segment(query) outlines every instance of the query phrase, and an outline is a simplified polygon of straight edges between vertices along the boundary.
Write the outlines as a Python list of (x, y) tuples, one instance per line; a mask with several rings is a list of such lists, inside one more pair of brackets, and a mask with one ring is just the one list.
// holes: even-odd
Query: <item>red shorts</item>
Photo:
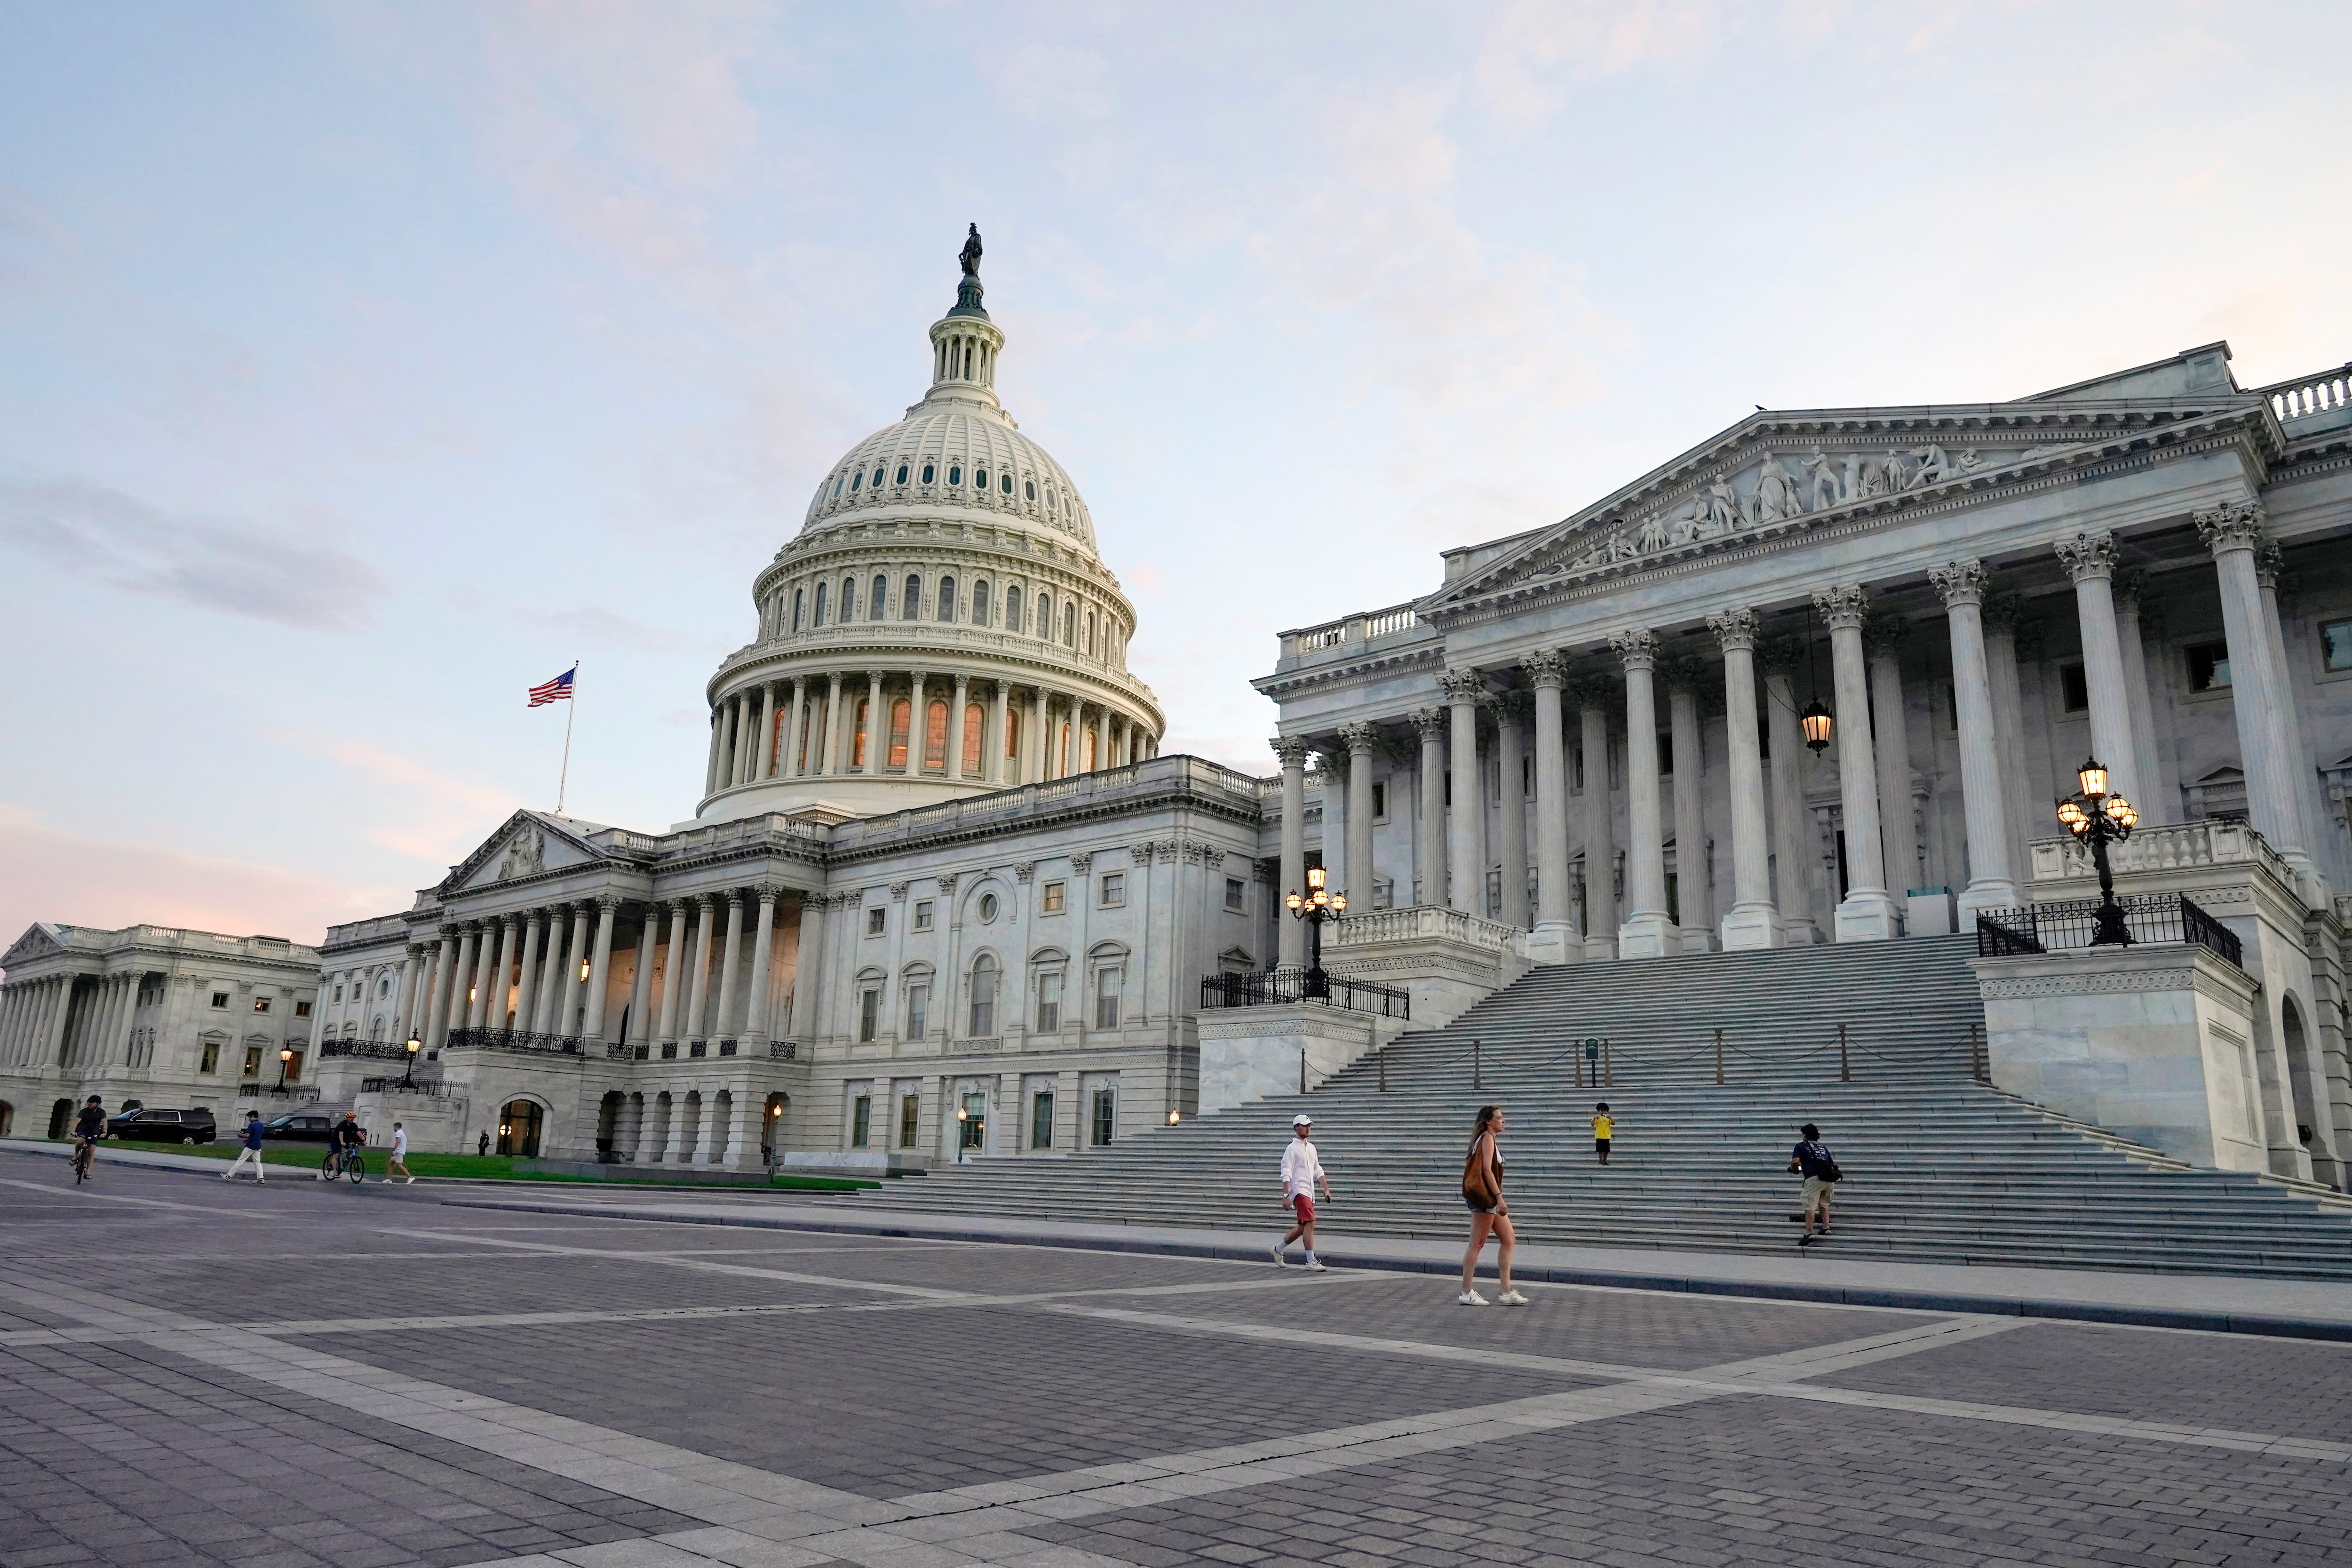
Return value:
[(1312, 1196), (1305, 1193), (1292, 1195), (1290, 1202), (1296, 1212), (1300, 1226), (1311, 1226), (1316, 1223), (1316, 1213)]

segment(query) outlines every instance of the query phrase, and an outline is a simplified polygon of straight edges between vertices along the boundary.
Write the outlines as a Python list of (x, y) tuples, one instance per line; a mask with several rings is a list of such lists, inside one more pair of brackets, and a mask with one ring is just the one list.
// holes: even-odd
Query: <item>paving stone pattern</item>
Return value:
[[(53, 1184), (61, 1164), (0, 1159), (0, 1331), (95, 1327), (85, 1342), (0, 1343), (0, 1568), (100, 1563), (366, 1568), (649, 1568), (717, 1563), (780, 1568), (1177, 1565), (1722, 1564), (2289, 1564), (2352, 1562), (2352, 1346), (1546, 1286), (1528, 1310), (1463, 1310), (1436, 1276), (1322, 1276), (1211, 1260), (509, 1214), (443, 1205), (428, 1188), (342, 1191), (303, 1181), (231, 1189), (204, 1176), (109, 1167), (88, 1192)], [(617, 1315), (552, 1324), (213, 1334), (203, 1324), (536, 1312)], [(2019, 1423), (2040, 1413), (2176, 1422), (2183, 1432), (2120, 1434)], [(1898, 1396), (2021, 1406), (2010, 1418), (1888, 1405)], [(623, 1311), (777, 1306), (771, 1316), (620, 1319)], [(2297, 1452), (2231, 1432), (2321, 1441)], [(1577, 1374), (1524, 1358), (1592, 1363)]]

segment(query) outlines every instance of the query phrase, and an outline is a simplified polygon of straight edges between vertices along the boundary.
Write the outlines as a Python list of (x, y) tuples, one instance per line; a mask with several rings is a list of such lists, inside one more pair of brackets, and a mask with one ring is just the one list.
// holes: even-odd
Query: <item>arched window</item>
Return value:
[(950, 465), (948, 473), (948, 485), (956, 486), (961, 484), (961, 469), (960, 465)]
[(1001, 492), (1009, 496), (1013, 491), (1013, 477), (1008, 473), (1001, 475)]
[(926, 463), (921, 469), (920, 483), (927, 485), (931, 484), (934, 480), (935, 466), (929, 463)]
[(994, 1036), (996, 999), (999, 973), (995, 959), (985, 952), (974, 961), (970, 980), (970, 1037), (988, 1037)]
[(1034, 634), (1043, 640), (1050, 640), (1053, 634), (1053, 603), (1048, 592), (1040, 589), (1036, 595), (1034, 616)]
[(877, 466), (872, 478), (872, 485), (877, 489), (883, 484), (886, 471), (882, 466)]
[(971, 624), (977, 626), (987, 626), (990, 621), (991, 603), (990, 585), (986, 580), (980, 580), (974, 584), (971, 597)]
[(948, 737), (949, 709), (946, 701), (935, 700), (929, 702), (926, 719), (924, 757), (924, 770), (945, 772)]
[(908, 482), (908, 466), (901, 462), (897, 468), (894, 483), (902, 486)]
[(861, 698), (856, 701), (852, 747), (852, 767), (864, 771), (867, 764), (867, 746), (869, 713), (869, 699)]
[(1097, 770), (1097, 731), (1090, 726), (1084, 731), (1082, 747), (1082, 763), (1079, 772), (1092, 772)]
[(804, 626), (805, 590), (796, 588), (793, 592), (793, 598), (792, 629), (796, 633), (802, 631)]
[(1036, 499), (1036, 488), (1033, 479), (1024, 479), (1024, 500), (1034, 502)]
[(837, 477), (835, 484), (833, 488), (833, 499), (840, 499), (845, 480)]
[(845, 624), (854, 619), (857, 600), (857, 584), (855, 577), (845, 577), (842, 584), (842, 591), (838, 601), (840, 608), (839, 619)]
[(982, 708), (978, 702), (968, 702), (964, 714), (964, 732), (962, 752), (961, 760), (961, 773), (977, 774), (982, 769), (985, 720)]
[(1020, 741), (1022, 723), (1022, 716), (1019, 710), (1011, 706), (1008, 701), (1006, 715), (1005, 758), (1017, 759), (1020, 754)]
[(887, 580), (885, 575), (877, 574), (873, 580), (868, 620), (878, 621), (886, 618), (887, 603)]
[(827, 612), (827, 593), (829, 584), (824, 582), (817, 584), (814, 614), (814, 626), (821, 626), (825, 624)]
[(1095, 653), (1096, 628), (1096, 614), (1089, 609), (1085, 618), (1085, 628), (1084, 642), (1085, 651), (1090, 656)]
[(911, 574), (907, 577), (901, 605), (901, 619), (911, 620), (919, 618), (922, 600), (922, 584), (919, 574)]
[(892, 770), (904, 771), (908, 764), (908, 728), (910, 707), (908, 700), (900, 697), (891, 704), (890, 731), (887, 766)]
[(941, 622), (952, 622), (956, 617), (957, 584), (953, 575), (943, 575), (940, 582), (937, 597), (936, 618)]
[(975, 468), (974, 474), (974, 480), (975, 488), (983, 491), (988, 488), (989, 480), (988, 470), (984, 468)]
[(851, 476), (849, 487), (851, 493), (855, 494), (859, 489), (864, 477), (861, 469), (860, 471)]
[(1075, 602), (1066, 600), (1062, 608), (1062, 639), (1066, 647), (1075, 647), (1076, 625)]
[(1009, 632), (1017, 634), (1023, 630), (1023, 596), (1019, 587), (1010, 587), (1005, 591), (1004, 612), (1004, 627)]

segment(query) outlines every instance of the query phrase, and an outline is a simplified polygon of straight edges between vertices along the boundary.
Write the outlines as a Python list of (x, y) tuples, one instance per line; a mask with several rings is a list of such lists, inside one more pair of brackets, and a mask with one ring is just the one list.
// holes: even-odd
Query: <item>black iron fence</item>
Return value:
[(404, 1042), (399, 1043), (350, 1039), (330, 1039), (322, 1042), (319, 1051), (322, 1058), (341, 1057), (369, 1059), (401, 1060), (408, 1056)]
[(585, 1042), (580, 1037), (514, 1030), (468, 1027), (450, 1030), (444, 1049), (487, 1049), (515, 1053), (583, 1057)]
[(360, 1093), (398, 1093), (431, 1097), (446, 1097), (447, 1090), (443, 1083), (404, 1081), (402, 1078), (362, 1078)]
[[(1977, 925), (1979, 954), (1984, 957), (2017, 956), (2089, 947), (2095, 933), (2100, 900), (2095, 899), (2042, 903), (2010, 910), (1979, 911)], [(2117, 896), (2126, 930), (2134, 942), (2179, 942), (2204, 947), (2234, 966), (2243, 967), (2242, 939), (2180, 893)]]
[(1283, 970), (1267, 973), (1222, 973), (1203, 976), (1201, 1005), (1205, 1009), (1289, 1005), (1315, 1000), (1348, 1010), (1400, 1019), (1410, 1019), (1410, 994), (1405, 989), (1310, 971)]

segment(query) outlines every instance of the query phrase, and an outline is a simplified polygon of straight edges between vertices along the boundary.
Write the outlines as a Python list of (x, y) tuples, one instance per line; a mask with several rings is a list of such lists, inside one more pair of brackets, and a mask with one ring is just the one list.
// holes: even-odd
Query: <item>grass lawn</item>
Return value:
[[(517, 1173), (513, 1158), (412, 1152), (405, 1162), (410, 1172), (420, 1178), (440, 1177), (604, 1185), (687, 1185), (698, 1184), (665, 1183), (649, 1169), (646, 1175), (612, 1183), (558, 1173)], [(125, 1149), (233, 1160), (240, 1146), (226, 1139), (208, 1144), (191, 1145), (130, 1142), (110, 1139), (101, 1146), (106, 1149)], [(316, 1173), (324, 1156), (323, 1144), (265, 1145), (261, 1155), (266, 1164)], [(880, 1186), (880, 1183), (871, 1180), (778, 1174), (769, 1184), (772, 1188), (833, 1192)], [(362, 1152), (370, 1179), (383, 1175), (387, 1156), (381, 1148)]]

